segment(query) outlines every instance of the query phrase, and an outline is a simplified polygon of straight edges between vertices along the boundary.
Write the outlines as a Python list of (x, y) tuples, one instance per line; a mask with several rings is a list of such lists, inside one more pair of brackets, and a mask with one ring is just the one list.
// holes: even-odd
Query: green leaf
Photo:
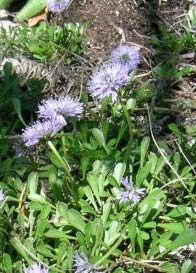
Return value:
[(110, 246), (119, 238), (120, 234), (121, 227), (119, 222), (115, 221), (114, 221), (112, 222), (111, 223), (109, 229), (105, 231), (105, 235), (104, 242), (109, 246)]
[(19, 238), (15, 236), (16, 237), (12, 237), (10, 240), (11, 245), (12, 245), (19, 254), (26, 260), (29, 265), (30, 263), (30, 259), (26, 252), (26, 251), (23, 245), (19, 239)]
[(99, 145), (99, 146), (103, 147), (107, 154), (109, 154), (109, 150), (106, 145), (105, 139), (103, 133), (100, 129), (97, 128), (93, 128), (92, 131), (92, 133), (94, 137)]
[(22, 261), (18, 261), (16, 262), (15, 262), (14, 266), (16, 270), (17, 273), (23, 273), (24, 271), (24, 263)]
[(101, 218), (103, 222), (103, 226), (106, 227), (107, 223), (111, 210), (112, 206), (110, 198), (109, 200), (108, 198), (106, 202), (103, 206), (103, 209), (101, 210), (103, 210)]
[(122, 122), (122, 124), (118, 131), (118, 134), (117, 135), (115, 148), (117, 148), (118, 145), (125, 133), (127, 129), (127, 124), (124, 122)]
[(196, 219), (196, 214), (192, 212), (192, 211), (191, 207), (189, 207), (182, 205), (180, 205), (178, 206), (168, 213), (166, 216), (173, 218), (180, 218), (178, 217), (182, 218), (185, 214), (186, 216), (186, 214), (190, 216), (191, 218)]
[(39, 219), (37, 222), (37, 228), (35, 234), (35, 238), (37, 239), (42, 238), (42, 237), (44, 233), (44, 232), (48, 226), (48, 223), (46, 219)]
[(86, 236), (80, 232), (77, 232), (76, 235), (77, 241), (80, 246), (81, 246), (85, 245)]
[(28, 183), (30, 194), (36, 194), (37, 190), (38, 182), (38, 174), (35, 172), (33, 172), (29, 174), (28, 179)]
[(164, 207), (164, 202), (165, 204), (166, 198), (165, 194), (163, 191), (156, 188), (154, 188), (148, 196), (142, 200), (139, 204), (139, 213), (138, 218), (141, 223), (150, 222), (154, 220), (158, 214), (160, 214)]
[(173, 124), (169, 124), (169, 126), (168, 126), (170, 130), (174, 133), (175, 133), (176, 136), (180, 137), (182, 135), (179, 129), (176, 124), (172, 123)]
[(195, 136), (196, 134), (196, 125), (188, 125), (190, 126), (186, 126), (186, 127), (185, 130), (186, 128), (186, 133), (190, 135)]
[(185, 224), (183, 223), (164, 223), (162, 224), (157, 224), (157, 226), (169, 231), (173, 232), (175, 234), (179, 234), (181, 233), (187, 228)]
[(113, 273), (122, 273), (123, 271), (123, 269), (122, 268), (118, 268), (114, 270)]
[[(74, 251), (73, 247), (71, 243), (67, 243), (67, 253), (66, 266), (65, 266), (67, 270), (68, 267), (69, 272), (71, 272), (73, 261), (73, 255)], [(64, 270), (65, 272), (65, 269)]]
[(160, 157), (157, 162), (157, 165), (155, 170), (154, 171), (154, 175), (155, 177), (160, 173), (164, 166), (165, 165), (165, 161), (163, 157)]
[(88, 167), (89, 162), (89, 158), (87, 158), (83, 157), (82, 159), (81, 157), (81, 168), (83, 177), (81, 178), (84, 179), (85, 178), (87, 169)]
[(180, 205), (170, 211), (167, 215), (168, 216), (172, 218), (176, 218), (184, 216), (186, 213), (186, 207), (184, 205)]
[(102, 130), (104, 137), (105, 141), (107, 141), (107, 138), (110, 126), (108, 122), (109, 121), (106, 121), (102, 123)]
[(191, 244), (192, 243), (196, 242), (196, 234), (195, 230), (191, 229), (188, 229), (184, 230), (181, 234), (180, 233), (177, 237), (172, 243), (170, 246), (170, 250), (174, 250), (180, 247)]
[(133, 219), (128, 223), (127, 227), (128, 229), (128, 233), (131, 241), (132, 251), (135, 252), (135, 242), (137, 234), (137, 223), (135, 219)]
[(58, 202), (56, 206), (56, 211), (58, 216), (65, 217), (66, 213), (67, 213), (68, 208), (67, 204), (62, 202)]
[(80, 199), (79, 203), (82, 209), (82, 212), (94, 215), (96, 216), (97, 214), (95, 209), (85, 200)]
[(38, 194), (29, 194), (28, 197), (30, 200), (35, 201), (42, 204), (46, 204), (47, 203), (46, 199), (42, 196)]
[(183, 264), (181, 269), (181, 273), (187, 273), (191, 272), (192, 268), (193, 270), (193, 265), (191, 260), (185, 260)]
[(157, 222), (154, 221), (150, 222), (144, 223), (143, 228), (148, 229), (156, 228), (156, 223)]
[(23, 124), (25, 127), (26, 125), (26, 124), (23, 119), (22, 114), (21, 107), (21, 103), (19, 99), (17, 98), (13, 98), (12, 101), (15, 111), (17, 114), (20, 120)]
[(173, 235), (173, 233), (169, 231), (165, 232), (161, 235), (161, 236), (159, 240), (160, 247), (161, 246), (162, 246), (167, 250), (168, 250), (172, 242), (171, 239)]
[(11, 5), (14, 0), (1, 0), (0, 3), (0, 9), (6, 9)]
[[(103, 180), (99, 178), (102, 178), (101, 174), (98, 178), (97, 176), (98, 175), (96, 175), (89, 173), (87, 177), (87, 180), (91, 187), (93, 193), (100, 206), (101, 206), (101, 202), (100, 198), (101, 188), (100, 188), (102, 183), (103, 182), (99, 180)], [(104, 177), (103, 178), (104, 180)], [(99, 182), (100, 181), (100, 184)]]
[(57, 265), (60, 266), (60, 265), (63, 261), (65, 256), (66, 256), (67, 248), (67, 244), (65, 242), (61, 242), (58, 247), (57, 254)]
[(149, 174), (152, 166), (152, 163), (150, 162), (148, 162), (144, 165), (146, 166), (141, 167), (138, 171), (136, 177), (136, 183), (137, 187), (140, 187), (143, 183)]
[(42, 255), (45, 257), (51, 258), (54, 259), (57, 257), (52, 253), (53, 248), (45, 243), (43, 242), (41, 242), (41, 243), (37, 245), (37, 251)]
[(7, 253), (3, 253), (3, 260), (2, 265), (5, 271), (5, 272), (10, 273), (12, 273), (12, 262), (11, 258)]
[(83, 218), (79, 212), (73, 209), (69, 209), (71, 210), (68, 210), (66, 215), (67, 217), (68, 223), (73, 226), (77, 229), (84, 233), (85, 232), (85, 228), (86, 224)]
[(165, 272), (170, 273), (180, 273), (179, 269), (179, 265), (175, 264), (173, 264), (170, 262), (165, 262), (165, 263), (161, 265), (161, 268), (165, 270)]
[(44, 237), (51, 238), (60, 239), (64, 241), (65, 241), (69, 240), (67, 239), (67, 235), (66, 232), (58, 229), (55, 229), (51, 228), (51, 229), (44, 233)]
[(150, 237), (148, 233), (144, 231), (140, 231), (140, 236), (141, 236), (143, 240), (149, 240)]
[(104, 232), (103, 223), (101, 219), (100, 218), (96, 218), (98, 219), (95, 219), (93, 223), (91, 225), (91, 234), (94, 239), (95, 237), (95, 239), (92, 251), (92, 255), (94, 255), (96, 251), (101, 245), (102, 240)]
[(101, 112), (102, 112), (106, 111), (109, 103), (111, 102), (111, 97), (106, 97), (102, 99), (101, 104), (101, 110), (100, 108)]
[(145, 159), (149, 146), (150, 142), (150, 138), (149, 137), (145, 137), (145, 139), (144, 137), (141, 143), (141, 147), (140, 150), (141, 154), (140, 163), (140, 168), (143, 167)]
[(118, 163), (115, 167), (113, 175), (114, 176), (116, 180), (119, 184), (120, 186), (120, 182), (124, 175), (126, 168), (126, 164), (124, 163)]
[(94, 207), (97, 212), (98, 210), (98, 208), (96, 202), (94, 198), (93, 193), (90, 187), (88, 186), (83, 187), (82, 189), (89, 200)]
[(38, 0), (40, 1), (29, 0), (17, 14), (16, 16), (17, 20), (21, 22), (40, 13), (46, 6), (46, 0)]
[(151, 163), (151, 167), (150, 171), (151, 175), (152, 173), (153, 175), (156, 168), (158, 159), (156, 154), (152, 153), (151, 153), (149, 157), (149, 162)]
[(126, 107), (127, 110), (132, 110), (132, 112), (135, 108), (136, 104), (136, 100), (132, 98), (131, 98), (127, 100)]
[(137, 236), (137, 241), (141, 252), (143, 255), (144, 244), (143, 240), (144, 241), (142, 234), (142, 231), (138, 231)]

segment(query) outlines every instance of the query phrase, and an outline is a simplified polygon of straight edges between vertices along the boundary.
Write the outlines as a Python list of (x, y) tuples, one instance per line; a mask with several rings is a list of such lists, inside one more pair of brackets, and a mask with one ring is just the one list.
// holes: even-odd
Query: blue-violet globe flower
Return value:
[(68, 96), (65, 97), (60, 99), (54, 99), (50, 98), (42, 102), (38, 107), (38, 117), (44, 119), (49, 119), (54, 118), (58, 115), (62, 115), (65, 118), (70, 117), (79, 116), (82, 114), (83, 110), (83, 104), (78, 101), (79, 100), (74, 100)]
[(125, 178), (121, 180), (121, 184), (125, 187), (125, 191), (124, 189), (120, 191), (119, 197), (120, 199), (120, 203), (124, 203), (128, 201), (132, 201), (135, 204), (137, 204), (145, 194), (146, 190), (145, 188), (137, 189), (134, 187), (133, 183), (128, 181), (128, 177), (125, 177)]
[(5, 195), (2, 189), (0, 189), (0, 204), (4, 201), (5, 197)]
[(48, 273), (48, 269), (47, 269), (36, 263), (33, 263), (31, 267), (25, 269), (24, 272), (25, 273)]
[(73, 264), (74, 269), (74, 273), (103, 273), (103, 271), (100, 271), (100, 267), (99, 266), (91, 265), (89, 262), (88, 258), (85, 254), (81, 253), (82, 254), (76, 253), (75, 252), (74, 259), (74, 266)]
[(54, 13), (58, 13), (62, 12), (66, 9), (70, 2), (70, 0), (48, 0), (47, 6), (48, 4), (48, 10)]
[(137, 66), (140, 60), (139, 49), (140, 48), (135, 47), (131, 47), (125, 44), (121, 44), (123, 45), (119, 45), (116, 49), (113, 50), (111, 54), (111, 58), (112, 62), (117, 63), (115, 62), (119, 63), (127, 68), (128, 71), (132, 71), (132, 70), (136, 69)]
[(52, 119), (44, 121), (38, 121), (33, 124), (34, 125), (29, 126), (23, 131), (22, 135), (22, 139), (26, 146), (28, 147), (33, 146), (39, 143), (40, 140), (46, 137), (53, 136), (59, 132), (66, 124), (66, 122), (62, 116), (57, 116), (53, 119)]
[(117, 63), (110, 63), (102, 66), (99, 71), (94, 73), (88, 83), (88, 90), (92, 97), (96, 98), (94, 99), (102, 100), (103, 98), (111, 96), (114, 103), (117, 100), (118, 96), (118, 92), (119, 88), (126, 85), (129, 81), (130, 76), (129, 78), (128, 71), (121, 64)]

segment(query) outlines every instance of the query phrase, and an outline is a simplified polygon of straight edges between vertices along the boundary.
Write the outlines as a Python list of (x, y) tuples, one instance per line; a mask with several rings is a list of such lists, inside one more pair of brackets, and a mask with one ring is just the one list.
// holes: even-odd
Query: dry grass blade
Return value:
[(152, 264), (153, 261), (151, 261), (141, 260), (141, 261), (133, 259), (133, 258), (123, 256), (121, 259), (122, 259), (123, 263), (128, 264), (136, 264), (143, 267), (148, 268), (152, 270), (156, 270), (156, 272), (167, 272), (159, 266), (157, 265)]
[(189, 191), (189, 190), (183, 180), (179, 175), (172, 165), (171, 164), (167, 158), (162, 150), (159, 146), (154, 136), (152, 128), (152, 123), (151, 121), (149, 107), (147, 103), (146, 107), (147, 105), (147, 111), (149, 123), (150, 133), (153, 141), (159, 152), (167, 164), (176, 176), (188, 193)]

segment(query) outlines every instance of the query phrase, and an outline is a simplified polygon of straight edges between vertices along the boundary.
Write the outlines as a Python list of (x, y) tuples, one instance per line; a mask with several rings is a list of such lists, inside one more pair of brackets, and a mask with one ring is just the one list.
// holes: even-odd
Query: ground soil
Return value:
[[(71, 73), (69, 66), (67, 72), (67, 80), (66, 84), (70, 87), (70, 80), (72, 85), (69, 91), (73, 94), (78, 94), (76, 90), (79, 90), (80, 95), (84, 88), (94, 68), (104, 61), (113, 49), (121, 43), (138, 46), (140, 49), (142, 60), (138, 70), (138, 74), (142, 82), (152, 80), (152, 69), (155, 65), (153, 57), (154, 53), (150, 43), (150, 38), (152, 34), (159, 35), (158, 25), (161, 21), (174, 35), (179, 35), (182, 30), (186, 19), (185, 15), (194, 1), (182, 0), (73, 0), (69, 8), (65, 13), (65, 18), (67, 22), (77, 22), (81, 24), (85, 22), (89, 22), (89, 27), (85, 34), (88, 40), (87, 50), (84, 56), (86, 63), (82, 60), (81, 65), (72, 68)], [(188, 86), (185, 78), (183, 81), (178, 83), (177, 92), (178, 98), (183, 101), (187, 95), (184, 85)], [(68, 91), (65, 88), (63, 95)], [(189, 86), (189, 89), (193, 90), (192, 86)], [(172, 107), (176, 109), (175, 103)]]
[[(66, 22), (77, 22), (81, 24), (85, 22), (89, 22), (89, 27), (85, 34), (88, 40), (86, 53), (84, 57), (86, 61), (85, 66), (83, 61), (82, 67), (72, 68), (71, 72), (67, 74), (67, 83), (70, 87), (70, 80), (75, 83), (69, 91), (76, 92), (76, 89), (80, 89), (80, 94), (81, 92), (81, 76), (79, 80), (78, 75), (82, 73), (83, 87), (85, 86), (88, 79), (95, 67), (104, 61), (113, 49), (121, 43), (126, 43), (130, 45), (134, 45), (140, 48), (142, 59), (143, 59), (139, 68), (139, 74), (150, 75), (149, 71), (152, 69), (152, 57), (153, 53), (149, 41), (149, 37), (154, 33), (156, 34), (157, 21), (161, 21), (168, 26), (168, 28), (176, 32), (180, 31), (181, 23), (184, 19), (184, 15), (188, 8), (190, 3), (186, 0), (153, 0), (100, 0), (73, 0), (65, 14), (65, 18)], [(150, 11), (153, 7), (156, 15), (154, 19)], [(75, 86), (76, 82), (80, 83), (77, 87)], [(75, 74), (73, 70), (77, 71)]]
[[(58, 69), (52, 71), (53, 77), (53, 82), (58, 83), (51, 87), (47, 93), (58, 96), (63, 96), (68, 93), (72, 96), (79, 96), (85, 88), (88, 80), (94, 69), (105, 61), (112, 50), (121, 43), (126, 43), (140, 48), (142, 60), (138, 70), (138, 75), (148, 75), (145, 77), (141, 76), (141, 81), (148, 80), (151, 76), (152, 67), (154, 67), (153, 60), (153, 50), (149, 41), (152, 34), (157, 35), (157, 30), (158, 22), (162, 21), (169, 29), (178, 35), (181, 30), (183, 21), (185, 18), (185, 13), (193, 0), (72, 0), (70, 5), (64, 15), (66, 23), (70, 22), (82, 24), (87, 21), (89, 25), (85, 35), (88, 40), (85, 54), (81, 58), (78, 56), (76, 64), (71, 66), (65, 64), (57, 66), (52, 64), (51, 67), (55, 67)], [(17, 1), (16, 7), (21, 4), (25, 1)]]
[(177, 0), (159, 1), (159, 4), (153, 1), (133, 0), (83, 0), (79, 1), (73, 1), (66, 13), (66, 19), (70, 21), (82, 23), (85, 21), (89, 22), (89, 27), (85, 35), (89, 38), (89, 49), (92, 54), (105, 55), (109, 53), (112, 49), (120, 43), (124, 42), (137, 45), (142, 48), (148, 45), (148, 37), (153, 33), (152, 24), (153, 24), (152, 19), (149, 13), (149, 5), (156, 9), (158, 19), (162, 20), (172, 29), (182, 18), (189, 5), (187, 0)]

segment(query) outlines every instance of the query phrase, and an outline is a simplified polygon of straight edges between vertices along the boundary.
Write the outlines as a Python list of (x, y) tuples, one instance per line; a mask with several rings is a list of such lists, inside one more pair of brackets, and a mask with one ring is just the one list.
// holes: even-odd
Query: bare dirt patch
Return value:
[[(64, 67), (64, 71), (66, 71), (67, 78), (64, 82), (70, 86), (70, 81), (72, 81), (72, 88), (68, 91), (71, 93), (76, 92), (80, 85), (80, 92), (81, 90), (81, 84), (84, 88), (93, 69), (98, 65), (105, 60), (106, 56), (110, 54), (111, 50), (121, 43), (126, 43), (130, 45), (134, 45), (140, 47), (143, 60), (139, 67), (139, 73), (146, 75), (151, 76), (150, 72), (152, 68), (152, 50), (149, 41), (150, 36), (154, 33), (156, 33), (158, 22), (162, 21), (167, 27), (175, 32), (179, 32), (181, 29), (180, 21), (184, 21), (184, 14), (188, 9), (189, 3), (185, 0), (160, 1), (130, 0), (80, 0), (78, 1), (73, 1), (69, 8), (65, 13), (66, 22), (77, 22), (81, 24), (85, 22), (89, 22), (89, 26), (86, 35), (88, 42), (87, 50), (84, 56), (86, 63), (81, 60), (81, 65), (72, 68), (70, 74), (70, 67)], [(82, 84), (81, 81), (81, 76), (78, 82), (78, 72), (82, 77)], [(77, 74), (73, 72), (73, 69), (77, 70)]]
[(117, 0), (84, 0), (80, 1), (74, 1), (66, 13), (66, 19), (70, 21), (82, 23), (85, 21), (89, 21), (89, 27), (86, 35), (89, 39), (89, 49), (94, 53), (102, 53), (106, 54), (121, 42), (134, 43), (138, 44), (142, 47), (148, 44), (145, 36), (152, 33), (152, 19), (149, 12), (149, 7), (156, 9), (157, 17), (161, 17), (158, 19), (164, 20), (169, 27), (174, 28), (174, 24), (177, 24), (180, 19), (188, 8), (187, 1), (164, 1), (159, 5), (153, 2), (155, 1)]

